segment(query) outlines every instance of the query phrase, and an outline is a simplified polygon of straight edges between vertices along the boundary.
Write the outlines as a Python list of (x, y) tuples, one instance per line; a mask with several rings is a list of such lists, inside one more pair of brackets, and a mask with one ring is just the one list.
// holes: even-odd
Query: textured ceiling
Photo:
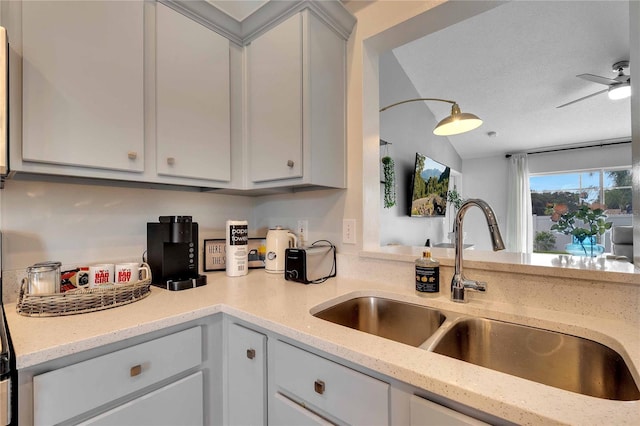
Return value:
[[(514, 1), (395, 49), (394, 54), (421, 96), (450, 99), (458, 102), (463, 112), (472, 112), (484, 120), (483, 126), (469, 133), (450, 137), (451, 142), (462, 158), (476, 158), (512, 152), (528, 151), (551, 146), (583, 143), (631, 137), (630, 100), (610, 101), (605, 93), (561, 109), (557, 106), (606, 88), (602, 85), (577, 78), (576, 74), (589, 73), (611, 78), (616, 77), (610, 67), (617, 61), (629, 59), (629, 6), (627, 1)], [(438, 121), (450, 113), (449, 104), (427, 102)], [(496, 132), (497, 136), (489, 138), (487, 132)]]

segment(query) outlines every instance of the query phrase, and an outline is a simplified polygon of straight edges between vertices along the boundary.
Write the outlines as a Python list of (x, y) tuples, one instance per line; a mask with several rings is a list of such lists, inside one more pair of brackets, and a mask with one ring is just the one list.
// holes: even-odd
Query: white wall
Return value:
[(2, 192), (1, 221), (2, 237), (3, 270), (19, 270), (39, 261), (52, 260), (62, 261), (62, 265), (140, 259), (146, 247), (146, 222), (157, 222), (160, 215), (190, 215), (199, 225), (200, 239), (225, 237), (224, 225), (227, 219), (249, 220), (251, 235), (256, 231), (253, 215), (255, 200), (248, 197), (166, 190), (125, 188), (91, 185), (8, 180)]
[[(631, 99), (632, 129), (632, 159), (633, 193), (632, 197), (633, 211), (633, 221), (635, 224), (633, 231), (634, 251), (634, 264), (640, 268), (640, 164), (640, 118), (640, 95), (640, 84), (638, 79), (634, 78), (631, 85), (633, 95)], [(630, 37), (632, 41), (630, 44), (630, 61), (636, 65), (640, 61), (640, 43), (636, 41), (640, 40), (640, 2), (634, 1), (630, 1)]]
[(308, 223), (308, 245), (319, 239), (326, 239), (340, 246), (342, 239), (342, 221), (345, 209), (346, 199), (348, 191), (328, 189), (329, 190), (318, 190), (260, 197), (255, 200), (255, 225), (257, 229), (266, 230), (277, 225), (294, 230), (296, 229), (298, 219), (306, 219)]
[[(418, 246), (423, 246), (428, 237), (434, 244), (443, 240), (447, 231), (444, 217), (423, 218), (409, 217), (412, 176), (414, 172), (415, 155), (416, 151), (456, 170), (461, 170), (462, 160), (447, 138), (433, 135), (433, 130), (438, 121), (427, 106), (422, 101), (398, 106), (380, 113), (380, 138), (393, 144), (385, 148), (381, 146), (381, 157), (387, 152), (395, 161), (397, 205), (390, 208), (384, 208), (381, 202), (380, 221), (380, 245), (394, 244)], [(379, 90), (381, 107), (397, 102), (421, 97), (390, 50), (380, 56), (379, 62), (380, 84)], [(383, 185), (380, 185), (380, 198), (383, 199)]]
[[(498, 156), (476, 159), (469, 159), (463, 160), (462, 179), (462, 198), (480, 198), (487, 202), (494, 210), (503, 238), (506, 238), (507, 190), (508, 163), (504, 156)], [(492, 250), (491, 242), (485, 217), (479, 208), (470, 208), (464, 217), (463, 230), (466, 234), (465, 243), (474, 244), (474, 249), (485, 250)]]

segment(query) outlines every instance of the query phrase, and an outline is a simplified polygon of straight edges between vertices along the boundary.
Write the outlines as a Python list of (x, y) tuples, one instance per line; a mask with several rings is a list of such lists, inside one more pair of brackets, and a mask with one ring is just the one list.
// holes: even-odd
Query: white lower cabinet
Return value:
[(492, 424), (505, 422), (469, 407), (465, 407), (436, 395), (428, 400), (416, 395), (428, 392), (365, 369), (351, 362), (320, 354), (314, 349), (292, 340), (283, 341), (283, 336), (249, 322), (220, 313), (187, 323), (54, 360), (18, 371), (18, 418), (21, 425), (230, 425), (390, 425), (481, 425), (480, 418)]
[[(203, 327), (196, 326), (109, 353), (59, 367), (33, 376), (32, 381), (33, 409), (33, 424), (43, 425), (85, 422), (92, 424), (178, 424), (184, 425), (203, 424), (204, 388), (202, 371), (197, 371), (203, 365)], [(31, 424), (30, 419), (21, 416), (20, 424)], [(25, 395), (21, 393), (19, 403), (29, 403), (21, 400)]]
[[(276, 391), (301, 405), (316, 415), (332, 422), (351, 424), (374, 425), (389, 425), (389, 384), (376, 379), (276, 339), (274, 343), (275, 367), (272, 375)], [(270, 418), (270, 424), (277, 424), (276, 419)]]
[(271, 400), (270, 409), (270, 423), (274, 425), (286, 425), (311, 426), (332, 425), (333, 423), (315, 414), (303, 406), (293, 401), (279, 393), (275, 393)]
[(130, 424), (159, 426), (163, 425), (170, 426), (180, 425), (185, 426), (203, 425), (203, 401), (202, 397), (203, 385), (203, 373), (200, 371), (190, 376), (165, 386), (161, 388), (84, 422), (79, 425), (121, 425)]
[(228, 375), (227, 386), (228, 415), (226, 423), (230, 425), (259, 425), (267, 423), (267, 404), (266, 397), (267, 373), (266, 369), (267, 339), (264, 334), (251, 330), (235, 323), (230, 323), (228, 327), (227, 366)]
[(345, 361), (328, 359), (316, 353), (312, 348), (304, 349), (294, 341), (282, 341), (282, 336), (247, 322), (227, 316), (227, 376), (225, 388), (227, 400), (224, 424), (237, 425), (332, 425), (387, 425), (391, 424), (416, 425), (482, 425), (487, 424), (456, 410), (485, 419), (492, 423), (505, 423), (500, 419), (494, 418), (472, 408), (458, 405), (454, 402), (437, 396), (431, 401), (416, 395), (425, 391), (380, 375), (374, 376), (361, 372), (358, 365)]
[(442, 425), (455, 426), (474, 425), (472, 426), (488, 425), (476, 419), (465, 415), (436, 403), (415, 395), (410, 398), (410, 426), (426, 426), (430, 425), (437, 426)]

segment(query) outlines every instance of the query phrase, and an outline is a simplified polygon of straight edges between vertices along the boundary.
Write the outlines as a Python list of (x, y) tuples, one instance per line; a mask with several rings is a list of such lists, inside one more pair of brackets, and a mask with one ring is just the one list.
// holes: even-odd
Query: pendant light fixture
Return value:
[(420, 101), (435, 101), (448, 103), (452, 104), (451, 114), (439, 122), (436, 126), (433, 131), (434, 134), (440, 136), (447, 136), (460, 134), (470, 131), (479, 127), (483, 122), (480, 118), (473, 114), (469, 113), (462, 113), (458, 104), (454, 101), (436, 98), (416, 98), (395, 103), (380, 109), (380, 112), (405, 103)]

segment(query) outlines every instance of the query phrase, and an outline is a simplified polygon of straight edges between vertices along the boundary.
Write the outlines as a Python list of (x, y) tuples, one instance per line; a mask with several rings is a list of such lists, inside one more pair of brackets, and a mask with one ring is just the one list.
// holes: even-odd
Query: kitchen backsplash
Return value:
[(67, 265), (72, 265), (121, 260), (140, 260), (146, 247), (146, 222), (156, 222), (161, 215), (190, 215), (200, 226), (200, 239), (225, 238), (224, 225), (226, 220), (230, 218), (249, 220), (250, 232), (262, 232), (254, 228), (254, 211), (255, 199), (249, 197), (167, 190), (112, 187), (106, 186), (8, 180), (1, 192), (2, 268), (4, 272), (24, 270), (28, 265), (47, 260), (55, 260)]

